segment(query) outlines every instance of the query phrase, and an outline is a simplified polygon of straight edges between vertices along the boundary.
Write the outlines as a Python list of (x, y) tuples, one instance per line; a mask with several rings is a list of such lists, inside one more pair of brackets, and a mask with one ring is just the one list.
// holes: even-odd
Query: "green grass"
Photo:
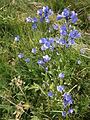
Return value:
[[(70, 90), (76, 85), (78, 86), (72, 90), (72, 95), (75, 101), (74, 106), (76, 114), (74, 114), (66, 120), (90, 120), (90, 107), (89, 109), (90, 102), (90, 76), (89, 78), (90, 72), (90, 40), (89, 42), (90, 37), (89, 33), (85, 32), (85, 27), (81, 28), (82, 35), (81, 39), (77, 40), (77, 45), (70, 49), (64, 51), (61, 47), (57, 47), (53, 53), (51, 51), (47, 51), (43, 54), (40, 50), (39, 39), (43, 37), (48, 37), (52, 36), (52, 37), (56, 35), (56, 33), (52, 34), (48, 33), (46, 24), (41, 25), (39, 22), (38, 30), (34, 31), (31, 29), (31, 24), (25, 23), (25, 18), (29, 16), (33, 17), (36, 16), (36, 12), (38, 8), (40, 8), (44, 5), (48, 5), (56, 11), (60, 10), (61, 11), (64, 7), (64, 5), (69, 5), (69, 3), (63, 3), (63, 1), (56, 5), (56, 1), (51, 2), (49, 1), (43, 2), (39, 1), (35, 3), (32, 3), (36, 1), (16, 0), (1, 0), (0, 3), (0, 120), (17, 120), (17, 117), (22, 120), (40, 120), (44, 119), (49, 120), (49, 119), (53, 120), (57, 119), (62, 120), (61, 113), (60, 114), (61, 108), (61, 101), (57, 102), (57, 100), (61, 100), (61, 96), (59, 94), (54, 100), (47, 98), (47, 93), (49, 89), (53, 90), (55, 93), (56, 87), (59, 81), (57, 77), (59, 72), (62, 71), (66, 74), (65, 83), (66, 87), (66, 91)], [(43, 68), (37, 66), (37, 59), (46, 54), (50, 54), (52, 60), (46, 65), (50, 66), (48, 74), (44, 72)], [(24, 60), (19, 60), (17, 56), (20, 52), (24, 52), (25, 58), (30, 57), (30, 64), (26, 64)], [(19, 87), (15, 81), (11, 82), (12, 79), (17, 80), (23, 80), (23, 85)], [(30, 52), (33, 47), (37, 47), (37, 55), (34, 55)], [(13, 38), (17, 35), (20, 35), (20, 42), (16, 43)], [(80, 55), (80, 51), (81, 47), (86, 49), (85, 55)], [(79, 66), (75, 61), (79, 59), (83, 62)], [(76, 4), (75, 10), (79, 9), (79, 3)], [(20, 103), (22, 104), (24, 109), (18, 108)], [(71, 9), (75, 8), (74, 7), (71, 2)], [(87, 23), (86, 27), (88, 28), (89, 24)], [(60, 63), (60, 57), (63, 60)], [(58, 52), (59, 56), (56, 55), (56, 52)], [(83, 1), (80, 3), (84, 5)], [(48, 82), (50, 86), (46, 84)], [(87, 5), (89, 2), (86, 1)], [(83, 22), (82, 20), (80, 24)], [(17, 77), (20, 76), (20, 78)], [(12, 85), (9, 84), (12, 83)]]

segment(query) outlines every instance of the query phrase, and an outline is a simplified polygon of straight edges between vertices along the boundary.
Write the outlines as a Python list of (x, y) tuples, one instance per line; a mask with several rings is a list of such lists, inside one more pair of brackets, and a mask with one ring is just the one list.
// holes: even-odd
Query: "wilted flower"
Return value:
[(81, 54), (84, 54), (85, 53), (85, 49), (83, 48), (81, 48), (80, 51)]
[(79, 59), (77, 62), (80, 66), (81, 62)]
[(20, 36), (18, 34), (15, 38), (15, 41), (19, 41), (20, 40)]

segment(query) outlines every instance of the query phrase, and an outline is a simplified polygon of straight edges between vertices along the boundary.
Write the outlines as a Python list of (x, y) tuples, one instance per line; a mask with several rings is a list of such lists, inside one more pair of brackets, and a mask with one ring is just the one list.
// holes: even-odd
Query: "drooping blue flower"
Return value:
[(59, 40), (59, 44), (61, 45), (65, 45), (66, 44), (66, 40), (62, 38)]
[(44, 13), (48, 13), (49, 9), (49, 7), (47, 6), (43, 6), (43, 11)]
[(25, 20), (27, 23), (32, 22), (32, 18), (31, 17), (27, 17)]
[(26, 63), (29, 63), (30, 61), (29, 57), (28, 59), (27, 57), (25, 60)]
[(67, 105), (71, 105), (73, 102), (71, 95), (68, 93), (64, 93), (63, 97), (64, 103), (64, 107), (67, 107)]
[(51, 46), (50, 41), (46, 42), (45, 45), (49, 48), (50, 48), (50, 44)]
[(54, 30), (58, 30), (59, 28), (57, 24), (54, 24), (52, 25)]
[(18, 35), (17, 35), (14, 40), (17, 42), (20, 40), (20, 36)]
[(38, 62), (36, 62), (40, 65), (43, 65), (44, 63), (44, 61), (42, 60), (38, 60)]
[(44, 63), (45, 62), (51, 61), (50, 60), (51, 58), (47, 55), (43, 56)]
[(46, 24), (47, 23), (49, 23), (50, 22), (49, 17), (45, 17)]
[(78, 19), (77, 15), (78, 14), (74, 12), (76, 11), (72, 11), (71, 14), (70, 19), (71, 17), (72, 23), (76, 23)]
[(48, 94), (49, 97), (53, 97), (53, 92), (51, 91), (49, 91)]
[(57, 85), (57, 91), (61, 92), (64, 91), (64, 86), (59, 85), (58, 87)]
[(65, 117), (66, 117), (66, 111), (62, 111), (62, 116)]
[(53, 11), (50, 9), (49, 8), (48, 15), (49, 16), (53, 15)]
[(41, 10), (40, 8), (38, 11), (37, 9), (37, 14), (41, 16), (42, 16), (43, 12), (42, 8)]
[(24, 54), (23, 53), (19, 53), (18, 56), (18, 58), (23, 58), (24, 56)]
[(70, 13), (69, 9), (65, 8), (62, 13), (62, 16), (65, 17), (69, 17)]
[(41, 38), (39, 41), (39, 43), (44, 44), (49, 40), (45, 38)]
[(50, 37), (52, 38), (49, 38), (49, 43), (52, 44), (54, 43), (54, 38)]
[(68, 40), (68, 45), (74, 45), (75, 44), (75, 40), (70, 38)]
[(35, 17), (33, 18), (32, 19), (32, 23), (37, 23), (38, 21), (39, 20)]
[(62, 15), (58, 14), (56, 20), (60, 20), (64, 17)]
[(35, 54), (36, 52), (36, 48), (32, 48), (32, 51), (31, 52)]
[(41, 46), (41, 50), (43, 51), (48, 49), (48, 48), (45, 44)]
[(60, 73), (58, 77), (63, 79), (65, 76), (65, 74), (64, 73)]
[(66, 25), (62, 25), (64, 26), (61, 26), (60, 30), (60, 34), (64, 36), (68, 35), (67, 34), (67, 30)]
[(81, 37), (81, 34), (77, 31), (79, 30), (72, 30), (69, 35), (69, 37), (76, 39), (77, 38)]
[(32, 29), (36, 29), (37, 27), (36, 23), (32, 24)]
[(68, 111), (69, 114), (72, 114), (74, 111), (71, 107)]

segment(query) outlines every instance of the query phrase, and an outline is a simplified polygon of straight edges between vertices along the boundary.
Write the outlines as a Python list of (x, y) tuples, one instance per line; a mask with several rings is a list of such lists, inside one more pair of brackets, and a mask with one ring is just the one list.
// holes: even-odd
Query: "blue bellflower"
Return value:
[(71, 18), (72, 23), (76, 23), (78, 19), (77, 17), (77, 13), (74, 12), (76, 11), (72, 11), (71, 14), (70, 18)]
[(39, 41), (39, 43), (44, 44), (49, 40), (45, 38), (41, 38)]
[(18, 58), (23, 58), (24, 56), (24, 54), (23, 53), (19, 53), (18, 56)]
[(29, 57), (28, 59), (27, 57), (25, 60), (26, 63), (29, 63), (30, 61)]
[(59, 40), (59, 44), (64, 45), (66, 44), (66, 40), (62, 38)]
[(27, 23), (32, 22), (32, 18), (31, 17), (27, 17), (25, 20)]
[(49, 97), (53, 97), (53, 92), (51, 91), (49, 91), (48, 94)]
[(71, 38), (69, 38), (68, 41), (68, 45), (74, 45), (75, 44), (75, 40)]
[(74, 38), (75, 39), (80, 37), (82, 35), (77, 31), (79, 30), (72, 30), (69, 35), (69, 37)]
[(38, 62), (36, 62), (40, 65), (43, 65), (44, 63), (44, 61), (42, 60), (38, 60)]
[(65, 117), (66, 117), (66, 111), (62, 111), (62, 116)]
[(64, 73), (60, 73), (59, 76), (59, 78), (63, 78), (62, 79), (65, 77)]
[(32, 19), (32, 23), (37, 23), (38, 21), (39, 20), (35, 17), (33, 18)]
[(62, 25), (64, 26), (61, 26), (60, 30), (60, 34), (64, 36), (68, 35), (67, 34), (67, 30), (66, 25)]
[(43, 56), (44, 63), (45, 62), (51, 61), (50, 60), (51, 58), (47, 55)]
[(58, 14), (56, 19), (57, 21), (62, 19), (64, 17), (62, 15)]
[(57, 85), (57, 91), (62, 92), (64, 91), (64, 86), (59, 85), (58, 87)]
[(68, 106), (66, 105), (71, 105), (73, 102), (71, 95), (68, 93), (64, 93), (63, 97), (64, 101), (64, 107)]
[(36, 29), (37, 27), (36, 23), (32, 24), (32, 29)]
[(74, 111), (71, 107), (68, 111), (69, 114), (72, 114)]
[(42, 16), (43, 12), (42, 8), (41, 10), (40, 8), (37, 12), (38, 15)]
[(54, 30), (58, 30), (59, 28), (57, 24), (54, 24), (52, 25)]
[(70, 12), (69, 9), (65, 8), (62, 13), (62, 16), (65, 17), (69, 17)]
[(32, 48), (32, 51), (31, 52), (35, 54), (36, 52), (36, 48)]

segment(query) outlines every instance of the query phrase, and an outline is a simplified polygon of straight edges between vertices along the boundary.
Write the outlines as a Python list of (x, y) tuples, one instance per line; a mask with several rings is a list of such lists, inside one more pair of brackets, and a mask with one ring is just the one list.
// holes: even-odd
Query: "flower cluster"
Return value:
[(43, 56), (43, 59), (40, 60), (39, 59), (37, 63), (40, 65), (42, 65), (50, 61), (51, 58), (47, 55)]
[(58, 39), (58, 43), (62, 45), (66, 45), (66, 47), (71, 45), (75, 44), (75, 39), (79, 38), (80, 36), (81, 38), (81, 34), (77, 31), (79, 30), (74, 29), (71, 25), (72, 22), (73, 24), (77, 22), (78, 18), (77, 17), (77, 13), (74, 12), (76, 11), (70, 11), (69, 9), (65, 8), (61, 14), (58, 14), (56, 20), (57, 18), (57, 21), (63, 18), (67, 21), (66, 22), (65, 24), (61, 26), (60, 31), (61, 36), (59, 40)]
[(49, 17), (50, 16), (54, 13), (53, 12), (51, 9), (50, 10), (48, 6), (43, 6), (43, 8), (38, 10), (37, 13), (40, 17), (40, 22), (43, 22), (45, 20), (46, 23), (49, 23), (50, 22)]
[(48, 38), (50, 39), (45, 38), (41, 38), (39, 41), (40, 44), (42, 44), (41, 49), (42, 51), (46, 50), (50, 48), (51, 50), (53, 48), (54, 38)]
[[(62, 116), (65, 117), (67, 116), (65, 115), (71, 114), (75, 111), (71, 108), (72, 103), (73, 105), (73, 100), (70, 94), (66, 92), (65, 91), (65, 87), (62, 85), (58, 85), (57, 87), (57, 91), (61, 93), (63, 97), (62, 100), (63, 98), (63, 102), (64, 110), (62, 112)], [(52, 98), (54, 95), (52, 91), (51, 90), (48, 92), (48, 96)], [(70, 109), (69, 107), (70, 105)], [(64, 92), (65, 92), (65, 93), (64, 94)]]
[(78, 19), (77, 15), (78, 14), (74, 12), (76, 11), (71, 11), (67, 8), (65, 8), (61, 14), (58, 14), (56, 20), (61, 20), (59, 19), (66, 18), (64, 19), (69, 20), (70, 19), (72, 23), (76, 23)]
[[(60, 27), (59, 28), (58, 24), (53, 24), (52, 26), (54, 30), (59, 30), (60, 32), (60, 37), (54, 38), (53, 37), (45, 38), (44, 37), (39, 40), (40, 46), (41, 44), (41, 48), (40, 50), (42, 51), (42, 55), (44, 53), (40, 59), (38, 59), (37, 64), (44, 67), (46, 72), (47, 71), (48, 71), (49, 66), (46, 67), (47, 63), (51, 60), (52, 56), (46, 53), (50, 53), (45, 50), (49, 50), (49, 49), (53, 51), (56, 46), (57, 48), (57, 44), (63, 45), (67, 47), (71, 46), (71, 45), (75, 44), (75, 40), (81, 36), (81, 34), (76, 29), (72, 27), (72, 24), (76, 23), (78, 19), (77, 17), (77, 13), (74, 12), (76, 11), (70, 11), (69, 9), (65, 8), (62, 13), (57, 15), (57, 21), (63, 18), (66, 20), (65, 24), (64, 24)], [(62, 102), (63, 106), (63, 110), (62, 115), (64, 117), (66, 117), (67, 114), (69, 114), (73, 113), (73, 110), (71, 106), (73, 104), (73, 100), (71, 95), (69, 93), (65, 92), (65, 86), (63, 85), (57, 85), (56, 90), (57, 88), (57, 92), (61, 94), (61, 96), (63, 103)], [(53, 11), (47, 6), (43, 7), (43, 8), (38, 10), (37, 13), (40, 17), (40, 21), (43, 22), (44, 20), (47, 24), (48, 23), (50, 22), (49, 18), (53, 13)], [(38, 20), (35, 16), (34, 18), (29, 17), (25, 19), (28, 24), (29, 22), (32, 23), (32, 29), (36, 29), (37, 27)], [(58, 77), (61, 81), (62, 80), (66, 77), (64, 73), (62, 71), (61, 73), (59, 73)], [(53, 91), (50, 90), (48, 93), (48, 96), (52, 98), (54, 97), (54, 95)], [(24, 54), (23, 53), (19, 53), (17, 57), (21, 59), (24, 58)], [(31, 53), (33, 53), (35, 55), (37, 51), (36, 48), (32, 48)], [(23, 60), (27, 63), (31, 62), (30, 61), (29, 57), (27, 57), (27, 58)], [(15, 39), (15, 41), (19, 41), (20, 37), (18, 36), (16, 36)], [(78, 60), (78, 64), (81, 64), (80, 60), (79, 62)]]
[(32, 29), (36, 29), (37, 28), (37, 24), (38, 20), (36, 17), (33, 18), (29, 17), (28, 17), (24, 20), (28, 23), (32, 23)]
[(65, 117), (66, 117), (67, 114), (72, 114), (74, 110), (71, 108), (69, 108), (67, 112), (65, 111), (66, 107), (72, 105), (73, 104), (73, 100), (70, 94), (68, 93), (64, 93), (63, 98), (64, 111), (62, 112), (62, 116)]

